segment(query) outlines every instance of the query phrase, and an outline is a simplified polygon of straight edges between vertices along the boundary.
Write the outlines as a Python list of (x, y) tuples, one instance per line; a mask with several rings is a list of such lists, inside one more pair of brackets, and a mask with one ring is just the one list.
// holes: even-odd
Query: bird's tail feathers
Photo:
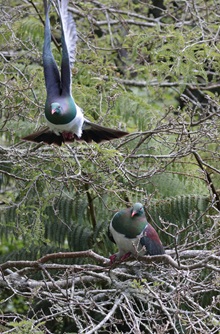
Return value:
[(122, 137), (128, 134), (127, 132), (115, 129), (113, 129), (101, 126), (85, 120), (83, 127), (82, 136), (77, 138), (77, 135), (71, 133), (65, 132), (57, 134), (50, 130), (49, 127), (45, 127), (36, 132), (33, 133), (21, 139), (28, 141), (36, 142), (38, 143), (43, 142), (49, 144), (49, 145), (54, 144), (60, 146), (66, 142), (83, 141), (90, 142), (94, 141), (94, 142), (98, 143)]
[(107, 141), (118, 138), (122, 137), (128, 134), (128, 132), (123, 131), (102, 126), (91, 122), (86, 120), (83, 125), (83, 129), (82, 136), (77, 140), (83, 140), (87, 142), (96, 141), (94, 142), (99, 143), (103, 141)]
[(60, 146), (64, 143), (64, 140), (62, 135), (63, 134), (59, 135), (56, 134), (47, 127), (22, 138), (22, 140), (34, 142), (39, 143), (43, 142), (49, 144), (49, 145), (54, 144)]

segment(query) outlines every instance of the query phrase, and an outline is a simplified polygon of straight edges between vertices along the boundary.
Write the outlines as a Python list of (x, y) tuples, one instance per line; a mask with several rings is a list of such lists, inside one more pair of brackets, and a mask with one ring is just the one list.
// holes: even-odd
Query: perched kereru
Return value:
[(68, 4), (69, 0), (57, 0), (58, 11), (60, 19), (62, 36), (61, 35), (62, 53), (61, 76), (51, 50), (51, 36), (49, 14), (50, 5), (47, 0), (44, 0), (45, 14), (45, 29), (44, 36), (43, 59), (44, 74), (47, 93), (47, 97), (45, 107), (45, 115), (48, 126), (39, 131), (22, 138), (26, 140), (37, 142), (44, 142), (50, 144), (54, 143), (60, 146), (65, 142), (71, 142), (75, 140), (83, 140), (87, 142), (94, 141), (98, 143), (102, 141), (121, 137), (129, 133), (126, 132), (105, 127), (95, 124), (84, 118), (82, 109), (76, 104), (71, 94), (71, 71), (75, 58), (77, 36), (75, 24), (72, 16), (68, 11)]
[(132, 254), (136, 254), (143, 255), (147, 254), (150, 255), (160, 255), (165, 253), (163, 246), (156, 231), (147, 221), (142, 203), (135, 203), (132, 208), (128, 208), (118, 212), (114, 216), (110, 223), (109, 228), (109, 236), (112, 241), (118, 246), (119, 252), (110, 256), (111, 263), (113, 263), (117, 260), (123, 260)]

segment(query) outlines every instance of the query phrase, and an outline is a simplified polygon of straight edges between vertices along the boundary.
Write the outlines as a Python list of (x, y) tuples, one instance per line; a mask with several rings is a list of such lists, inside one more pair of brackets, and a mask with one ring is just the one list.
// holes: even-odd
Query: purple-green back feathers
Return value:
[(123, 257), (130, 253), (134, 254), (138, 251), (142, 251), (144, 245), (145, 252), (143, 253), (150, 255), (156, 255), (165, 254), (164, 249), (162, 244), (157, 233), (153, 227), (149, 224), (146, 218), (143, 206), (141, 203), (135, 203), (133, 207), (122, 210), (118, 212), (114, 215), (109, 227), (109, 232), (111, 235), (111, 239), (117, 244), (119, 251), (117, 254), (110, 257), (112, 263), (117, 258)]

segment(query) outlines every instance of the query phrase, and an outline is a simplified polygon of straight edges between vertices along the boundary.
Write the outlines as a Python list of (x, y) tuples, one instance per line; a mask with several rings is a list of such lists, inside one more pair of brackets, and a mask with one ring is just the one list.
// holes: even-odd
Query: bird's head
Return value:
[(144, 209), (142, 204), (140, 203), (135, 203), (133, 206), (132, 210), (131, 211), (131, 217), (134, 217), (135, 215), (140, 216), (144, 214)]
[(57, 114), (57, 115), (61, 114), (62, 110), (62, 109), (61, 105), (57, 102), (55, 102), (51, 104), (51, 113), (52, 115)]

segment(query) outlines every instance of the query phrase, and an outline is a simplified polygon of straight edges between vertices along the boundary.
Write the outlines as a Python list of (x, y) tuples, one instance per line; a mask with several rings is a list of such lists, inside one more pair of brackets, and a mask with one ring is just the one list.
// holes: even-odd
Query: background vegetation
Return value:
[[(219, 277), (219, 237), (220, 203), (219, 198), (220, 180), (219, 119), (220, 65), (219, 5), (215, 0), (173, 1), (138, 1), (133, 0), (109, 1), (70, 1), (69, 8), (75, 20), (79, 36), (76, 61), (73, 71), (73, 95), (78, 105), (82, 107), (87, 118), (100, 124), (127, 130), (130, 134), (122, 139), (99, 145), (82, 143), (57, 147), (25, 142), (20, 139), (45, 124), (44, 116), (45, 90), (42, 63), (42, 52), (44, 23), (43, 0), (10, 0), (0, 5), (0, 82), (1, 88), (0, 159), (0, 304), (0, 332), (6, 333), (219, 333), (220, 322)], [(155, 226), (166, 249), (167, 255), (160, 257), (135, 259), (110, 267), (108, 257), (117, 249), (107, 238), (107, 227), (114, 212), (137, 201), (143, 202), (148, 219)], [(51, 13), (52, 33), (57, 42), (52, 44), (56, 61), (60, 61), (60, 38), (59, 21), (53, 7)]]

